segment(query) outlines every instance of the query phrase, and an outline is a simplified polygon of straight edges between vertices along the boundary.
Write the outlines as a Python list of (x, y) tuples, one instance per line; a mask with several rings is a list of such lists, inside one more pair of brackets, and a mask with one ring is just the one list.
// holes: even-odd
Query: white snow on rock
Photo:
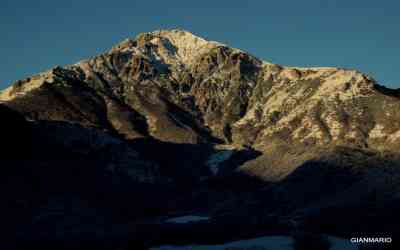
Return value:
[(220, 46), (224, 46), (223, 44), (216, 42), (212, 41), (208, 41), (191, 33), (187, 31), (175, 29), (173, 30), (164, 30), (153, 32), (153, 34), (163, 37), (167, 38), (177, 50), (175, 52), (178, 57), (183, 64), (190, 67), (194, 63), (198, 56), (212, 49)]
[(184, 224), (187, 223), (203, 221), (209, 220), (209, 217), (203, 216), (188, 215), (186, 216), (176, 217), (167, 219), (165, 222), (170, 223)]
[(211, 171), (214, 175), (218, 174), (220, 164), (230, 159), (234, 153), (235, 152), (233, 148), (228, 146), (218, 146), (220, 147), (216, 148), (218, 151), (210, 156), (206, 162), (206, 166), (208, 166)]
[(375, 139), (379, 138), (383, 138), (387, 137), (387, 135), (384, 131), (384, 125), (378, 123), (378, 124), (375, 125), (373, 129), (369, 132), (369, 137)]

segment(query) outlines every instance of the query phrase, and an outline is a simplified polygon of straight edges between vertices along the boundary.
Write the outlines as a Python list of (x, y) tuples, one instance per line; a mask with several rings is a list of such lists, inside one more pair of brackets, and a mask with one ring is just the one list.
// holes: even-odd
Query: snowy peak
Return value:
[(171, 54), (175, 54), (180, 61), (184, 64), (190, 66), (193, 64), (195, 59), (200, 55), (209, 51), (214, 48), (225, 45), (216, 42), (208, 41), (189, 32), (181, 30), (162, 30), (151, 33), (156, 37), (149, 42), (157, 45), (162, 44)]
[(134, 39), (127, 39), (122, 42), (113, 48), (110, 52), (132, 52), (136, 54), (149, 57), (153, 59), (160, 60), (167, 64), (180, 65), (181, 67), (190, 68), (202, 54), (206, 53), (215, 48), (225, 46), (224, 44), (212, 41), (208, 41), (185, 30), (174, 29), (172, 30), (162, 30), (140, 34)]

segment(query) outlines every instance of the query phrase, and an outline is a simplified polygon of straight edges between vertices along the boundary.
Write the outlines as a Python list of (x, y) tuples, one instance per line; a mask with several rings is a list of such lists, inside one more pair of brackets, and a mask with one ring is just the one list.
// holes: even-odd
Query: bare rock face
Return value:
[(400, 107), (398, 90), (390, 90), (378, 85), (373, 79), (357, 71), (338, 68), (304, 68), (286, 67), (265, 62), (245, 52), (217, 42), (209, 41), (182, 30), (162, 30), (141, 34), (133, 39), (128, 39), (115, 46), (108, 52), (66, 67), (57, 67), (49, 71), (15, 83), (0, 94), (0, 100), (30, 119), (66, 121), (75, 122), (85, 126), (92, 126), (108, 131), (115, 131), (128, 139), (152, 137), (162, 141), (178, 143), (210, 143), (221, 142), (239, 147), (248, 146), (265, 153), (272, 152), (279, 155), (280, 149), (298, 151), (303, 148), (317, 148), (343, 146), (376, 150), (397, 151), (400, 145), (400, 118), (397, 111)]

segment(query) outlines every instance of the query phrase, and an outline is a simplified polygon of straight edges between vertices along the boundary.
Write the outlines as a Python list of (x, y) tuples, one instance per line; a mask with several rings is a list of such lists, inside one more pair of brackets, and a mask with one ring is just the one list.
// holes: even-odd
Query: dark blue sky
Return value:
[(392, 87), (400, 87), (400, 77), (398, 61), (400, 56), (400, 1), (396, 0), (324, 0), (306, 0), (246, 1), (223, 0), (182, 1), (173, 0), (157, 1), (142, 1), (64, 0), (2, 0), (0, 4), (0, 53), (2, 57), (0, 61), (0, 88), (4, 88), (12, 82), (57, 65), (71, 64), (102, 52), (125, 38), (134, 36), (138, 33), (165, 28), (182, 28), (209, 39), (222, 42), (249, 52), (265, 60), (285, 65), (298, 66), (337, 66), (357, 69), (373, 76), (379, 83)]

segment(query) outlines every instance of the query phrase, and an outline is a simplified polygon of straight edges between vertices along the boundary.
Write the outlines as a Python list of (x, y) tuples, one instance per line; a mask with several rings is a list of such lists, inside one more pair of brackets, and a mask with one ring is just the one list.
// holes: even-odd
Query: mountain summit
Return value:
[[(266, 62), (244, 51), (198, 37), (189, 32), (181, 30), (161, 30), (142, 34), (125, 40), (104, 53), (83, 61), (63, 67), (58, 66), (50, 70), (16, 82), (0, 93), (0, 101), (30, 121), (23, 124), (42, 136), (31, 142), (35, 151), (42, 146), (41, 138), (45, 138), (46, 147), (61, 155), (59, 159), (75, 159), (71, 165), (78, 165), (82, 161), (97, 167), (96, 176), (110, 176), (99, 178), (93, 190), (102, 187), (105, 181), (112, 187), (110, 197), (118, 193), (118, 208), (124, 207), (124, 199), (133, 194), (120, 190), (129, 190), (131, 180), (137, 185), (168, 185), (161, 191), (146, 187), (142, 198), (144, 210), (172, 212), (200, 210), (222, 219), (217, 223), (226, 223), (232, 215), (235, 219), (257, 214), (266, 224), (270, 224), (270, 214), (286, 225), (294, 219), (301, 218), (302, 225), (308, 229), (324, 230), (349, 236), (352, 230), (368, 228), (368, 222), (348, 229), (347, 222), (360, 220), (370, 212), (371, 199), (382, 207), (373, 207), (378, 223), (386, 214), (380, 209), (387, 205), (394, 209), (398, 196), (400, 133), (400, 92), (377, 84), (374, 79), (357, 71), (340, 68), (310, 68), (288, 67)], [(47, 156), (39, 154), (42, 158), (34, 160), (32, 164), (52, 165), (57, 159), (48, 162)], [(347, 218), (340, 229), (334, 229), (341, 215), (346, 210), (352, 218)], [(82, 165), (85, 174), (81, 184), (90, 176), (93, 169)], [(169, 204), (149, 202), (149, 192), (158, 200)], [(368, 207), (365, 213), (358, 213), (362, 207)], [(378, 199), (376, 193), (385, 194)], [(69, 169), (64, 162), (61, 167)], [(75, 174), (69, 175), (73, 182)], [(314, 225), (316, 220), (324, 221)]]

